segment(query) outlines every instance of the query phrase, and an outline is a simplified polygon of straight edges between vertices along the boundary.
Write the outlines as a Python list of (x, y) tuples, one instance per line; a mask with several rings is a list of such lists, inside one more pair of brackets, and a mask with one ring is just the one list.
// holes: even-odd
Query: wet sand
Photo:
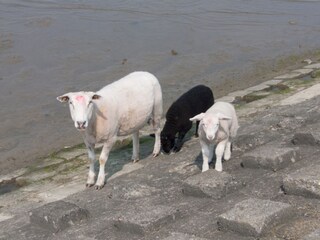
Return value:
[(135, 70), (149, 71), (157, 76), (162, 86), (166, 109), (175, 98), (196, 84), (206, 84), (212, 88), (217, 98), (229, 92), (247, 87), (266, 80), (295, 64), (299, 64), (305, 57), (318, 58), (317, 51), (320, 47), (320, 29), (319, 25), (320, 5), (319, 1), (234, 1), (230, 2), (212, 1), (184, 1), (173, 3), (169, 1), (121, 1), (113, 2), (98, 0), (91, 1), (75, 0), (66, 2), (61, 0), (41, 1), (19, 0), (0, 0), (0, 114), (3, 118), (0, 127), (0, 174), (28, 165), (36, 159), (61, 148), (82, 142), (79, 133), (74, 129), (67, 107), (58, 103), (55, 97), (69, 91), (95, 90)]

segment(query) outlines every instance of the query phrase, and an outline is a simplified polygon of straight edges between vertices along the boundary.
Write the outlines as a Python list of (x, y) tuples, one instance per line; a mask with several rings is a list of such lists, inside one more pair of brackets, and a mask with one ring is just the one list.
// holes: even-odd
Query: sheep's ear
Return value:
[(57, 100), (63, 103), (66, 102), (70, 101), (69, 100), (69, 96), (67, 94), (63, 94), (65, 95), (59, 96), (58, 95)]
[(218, 113), (217, 115), (220, 121), (221, 120), (228, 120), (233, 119), (231, 117), (224, 115), (226, 114)]
[(201, 113), (189, 119), (191, 121), (201, 121), (203, 118), (205, 114), (206, 113)]
[(93, 100), (98, 100), (103, 97), (99, 96), (101, 95), (96, 94), (95, 93), (92, 97)]

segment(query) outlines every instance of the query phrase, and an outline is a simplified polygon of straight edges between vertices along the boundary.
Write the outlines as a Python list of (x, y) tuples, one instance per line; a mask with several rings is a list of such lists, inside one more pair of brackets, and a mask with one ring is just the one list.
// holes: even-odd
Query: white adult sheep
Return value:
[(202, 168), (202, 172), (208, 171), (209, 167), (209, 163), (212, 161), (214, 146), (216, 146), (216, 158), (215, 169), (218, 171), (222, 171), (222, 155), (225, 160), (229, 160), (231, 156), (231, 141), (236, 135), (239, 127), (237, 118), (236, 113), (234, 107), (230, 103), (222, 102), (216, 102), (213, 106), (208, 109), (205, 113), (200, 113), (189, 120), (194, 121), (200, 121), (199, 130), (199, 137), (202, 150), (203, 162)]
[[(123, 78), (108, 85), (96, 92), (70, 92), (56, 98), (61, 102), (69, 102), (70, 113), (75, 126), (82, 133), (85, 144), (88, 149), (88, 153), (90, 161), (90, 166), (86, 186), (91, 188), (94, 184), (96, 189), (100, 189), (104, 186), (105, 180), (105, 166), (110, 151), (118, 136), (125, 136), (133, 133), (133, 152), (132, 159), (134, 162), (139, 160), (139, 130), (148, 123), (153, 125), (155, 133), (155, 142), (153, 152), (153, 157), (156, 157), (160, 152), (160, 122), (162, 114), (162, 93), (160, 84), (155, 76), (147, 72), (133, 72)], [(99, 160), (100, 165), (98, 177), (95, 184), (95, 173), (94, 170), (95, 156), (94, 147), (96, 143), (103, 143), (102, 151)]]

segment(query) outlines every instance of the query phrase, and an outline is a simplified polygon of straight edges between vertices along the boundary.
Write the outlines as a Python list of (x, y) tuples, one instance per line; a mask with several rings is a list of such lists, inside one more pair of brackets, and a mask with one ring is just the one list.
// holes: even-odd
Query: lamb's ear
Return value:
[(201, 113), (189, 119), (191, 121), (201, 121), (205, 115), (205, 113)]
[(69, 100), (69, 98), (68, 94), (63, 94), (65, 95), (59, 96), (58, 95), (57, 100), (63, 103), (66, 102), (70, 101)]
[(93, 100), (98, 100), (102, 98), (100, 95), (96, 94), (95, 93), (92, 97)]
[(228, 120), (233, 119), (231, 117), (224, 115), (226, 114), (218, 113), (217, 116), (219, 119), (220, 120)]

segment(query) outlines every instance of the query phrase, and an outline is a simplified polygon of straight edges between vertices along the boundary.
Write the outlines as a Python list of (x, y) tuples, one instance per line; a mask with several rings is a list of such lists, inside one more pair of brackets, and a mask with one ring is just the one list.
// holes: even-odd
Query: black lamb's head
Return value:
[(166, 133), (162, 131), (161, 134), (161, 142), (162, 150), (166, 153), (170, 153), (170, 152), (173, 148), (175, 144), (175, 136), (171, 134)]

